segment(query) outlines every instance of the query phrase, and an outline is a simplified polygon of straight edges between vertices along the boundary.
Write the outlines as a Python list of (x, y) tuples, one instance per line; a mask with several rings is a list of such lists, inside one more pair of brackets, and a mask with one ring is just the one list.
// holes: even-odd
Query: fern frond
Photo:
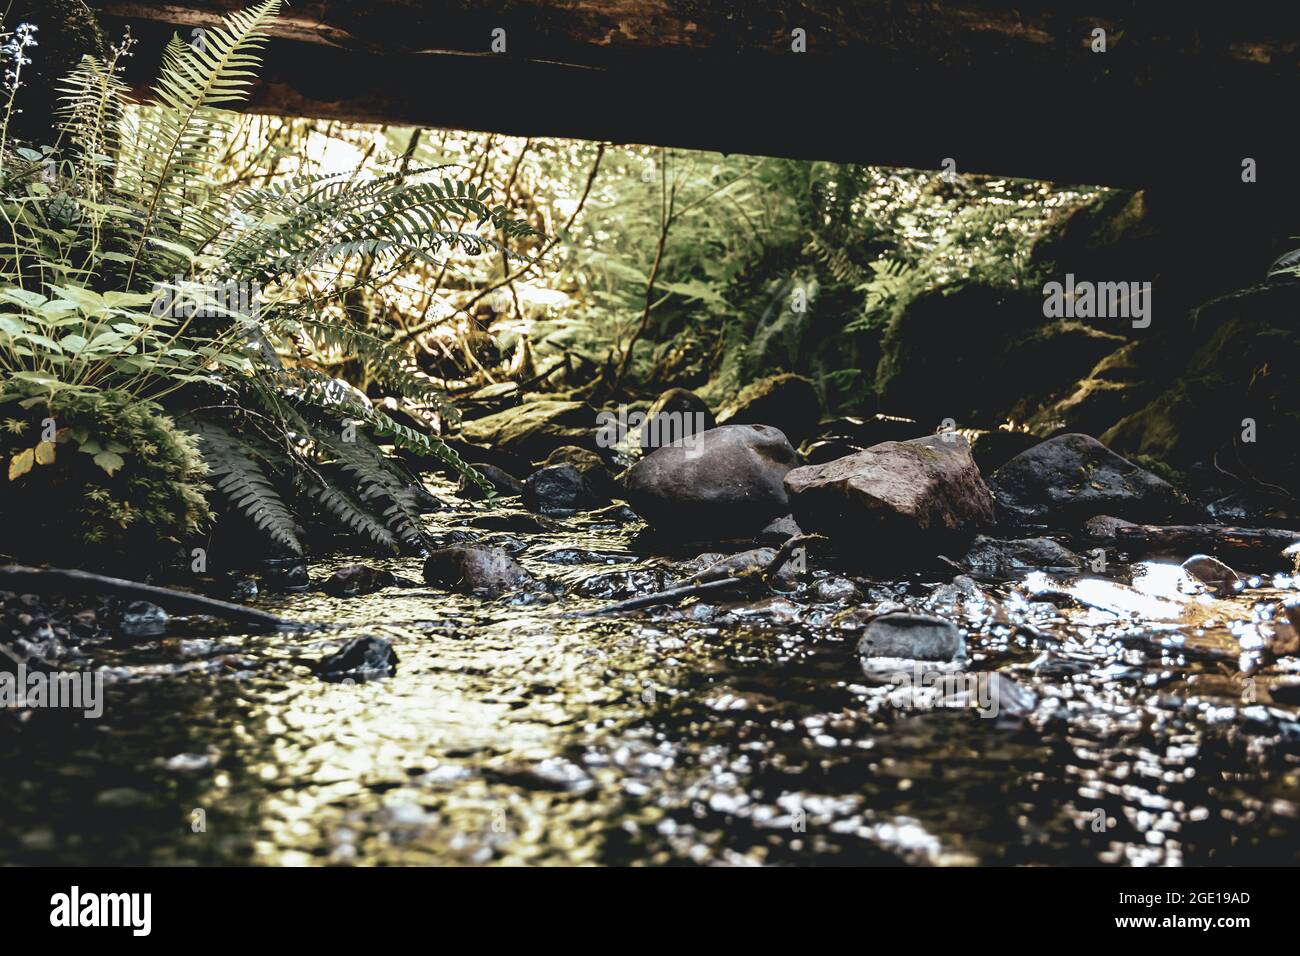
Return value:
[(162, 107), (148, 111), (141, 122), (140, 137), (132, 144), (124, 144), (122, 169), (127, 170), (127, 184), (145, 210), (134, 258), (142, 253), (161, 211), (183, 208), (188, 181), (201, 180), (215, 162), (213, 144), (229, 127), (229, 120), (216, 110), (245, 100), (260, 62), (259, 52), (269, 39), (268, 26), (281, 8), (281, 0), (267, 0), (249, 10), (234, 12), (224, 18), (221, 26), (206, 30), (195, 44), (186, 44), (174, 35), (164, 55), (162, 72), (153, 92)]
[(350, 532), (373, 543), (383, 549), (395, 554), (399, 552), (398, 541), (392, 532), (342, 489), (325, 478), (322, 483), (309, 488), (306, 493), (308, 497), (320, 504), (323, 510)]
[(292, 553), (302, 555), (304, 551), (296, 533), (293, 517), (285, 503), (249, 452), (246, 444), (218, 425), (191, 418), (185, 421), (185, 427), (197, 436), (200, 451), (209, 470), (209, 478), (214, 487), (274, 542)]
[(404, 477), (400, 475), (388, 461), (382, 452), (357, 429), (349, 441), (338, 438), (321, 429), (311, 436), (318, 446), (328, 451), (339, 468), (353, 479), (360, 501), (366, 505), (383, 507), (381, 514), (387, 524), (407, 546), (419, 548), (426, 544), (425, 536), (420, 524), (419, 506)]

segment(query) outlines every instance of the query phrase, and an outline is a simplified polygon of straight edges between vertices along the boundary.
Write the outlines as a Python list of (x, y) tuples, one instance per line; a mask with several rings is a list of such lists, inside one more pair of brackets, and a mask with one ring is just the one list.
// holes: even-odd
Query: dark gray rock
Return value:
[[(498, 496), (506, 497), (520, 495), (523, 491), (523, 482), (493, 464), (477, 463), (472, 467), (493, 486)], [(475, 483), (461, 476), (456, 492), (457, 497), (467, 500), (481, 500), (486, 497), (482, 489)]]
[(1223, 562), (1209, 555), (1197, 554), (1184, 561), (1181, 566), (1183, 570), (1218, 593), (1223, 594), (1231, 593), (1240, 579), (1236, 572)]
[(882, 658), (946, 662), (964, 659), (966, 655), (965, 641), (959, 629), (950, 622), (943, 619), (908, 613), (887, 613), (873, 618), (865, 627), (857, 645), (857, 651), (865, 664), (873, 659)]
[(961, 435), (945, 434), (902, 442), (886, 442), (834, 462), (791, 470), (784, 478), (792, 512), (801, 529), (818, 532), (852, 547), (865, 559), (874, 556), (863, 551), (864, 547), (878, 554), (886, 548), (897, 554), (917, 547), (970, 536), (993, 521), (992, 499), (970, 455), (969, 445)]
[(564, 464), (571, 465), (581, 473), (594, 493), (607, 499), (615, 496), (619, 490), (619, 486), (610, 473), (600, 455), (590, 450), (576, 446), (563, 446), (556, 449), (543, 461), (539, 467), (545, 467)]
[(129, 636), (138, 637), (162, 635), (166, 630), (170, 618), (166, 611), (154, 604), (144, 601), (134, 601), (127, 605), (123, 611), (119, 625), (120, 630)]
[(515, 588), (524, 587), (535, 583), (534, 579), (501, 548), (473, 544), (448, 547), (433, 551), (426, 559), (423, 570), (424, 579), (428, 584), (466, 593), (484, 593), (493, 596)]
[(971, 573), (985, 577), (1010, 578), (1028, 570), (1043, 569), (1082, 569), (1083, 561), (1080, 557), (1050, 538), (1038, 538), (1003, 540), (978, 535), (961, 561)]
[(395, 673), (398, 657), (387, 639), (371, 635), (366, 635), (352, 639), (338, 651), (322, 659), (316, 666), (317, 673), (322, 679), (333, 682), (348, 680), (361, 681), (390, 676)]
[(797, 461), (793, 446), (779, 430), (765, 425), (729, 425), (711, 429), (685, 443), (658, 449), (630, 468), (626, 478), (627, 499), (632, 508), (654, 528), (690, 539), (713, 535), (753, 535), (773, 519), (790, 512), (782, 480)]
[(609, 504), (608, 500), (596, 494), (583, 474), (571, 464), (557, 464), (541, 468), (525, 482), (523, 494), (524, 505), (531, 512), (551, 516), (571, 515), (581, 511), (591, 510)]
[(1097, 515), (1086, 520), (1083, 525), (1084, 533), (1097, 540), (1106, 541), (1112, 541), (1116, 539), (1119, 528), (1136, 527), (1132, 522), (1109, 515)]
[[(753, 549), (707, 562), (706, 566), (691, 577), (692, 581), (705, 582), (733, 576), (742, 576), (765, 571), (774, 559), (777, 552), (775, 548), (764, 548)], [(787, 561), (778, 571), (774, 582), (785, 590), (797, 583), (800, 572), (791, 561)], [(695, 560), (699, 563), (704, 556)]]
[(980, 673), (979, 678), (986, 683), (980, 688), (981, 705), (987, 704), (991, 716), (1023, 716), (1033, 712), (1038, 702), (1038, 697), (1034, 691), (1020, 684), (1010, 677), (998, 672)]
[(391, 586), (395, 583), (395, 576), (391, 571), (360, 564), (355, 564), (340, 568), (321, 584), (321, 589), (326, 593), (336, 597), (346, 597), (372, 593)]
[(1180, 494), (1164, 480), (1112, 452), (1094, 438), (1083, 434), (1069, 434), (1047, 440), (1013, 458), (994, 473), (991, 483), (1001, 512), (1013, 523), (1073, 527), (1096, 515), (1110, 515), (1140, 522), (1165, 520), (1180, 507)]

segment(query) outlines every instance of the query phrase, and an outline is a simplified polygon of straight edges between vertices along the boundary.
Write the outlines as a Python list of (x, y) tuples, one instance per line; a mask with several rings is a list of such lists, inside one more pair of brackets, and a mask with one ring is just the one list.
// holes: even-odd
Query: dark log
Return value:
[(753, 579), (745, 579), (734, 577), (729, 577), (705, 582), (681, 586), (630, 599), (589, 611), (575, 612), (565, 616), (578, 617), (590, 617), (621, 613), (659, 605), (679, 603), (687, 598), (732, 591), (739, 591), (753, 584)]
[[(1294, 196), (1285, 118), (1300, 89), (1300, 8), (1288, 4), (1224, 5), (1217, 9), (1081, 0), (1061, 4), (863, 0), (851, 4), (792, 0), (491, 0), (463, 4), (428, 0), (296, 0), (278, 22), (250, 109), (262, 112), (674, 146), (934, 169), (950, 156), (960, 171), (1128, 186), (1174, 181), (1267, 210), (1282, 192)], [(110, 37), (128, 23), (142, 40), (131, 66), (142, 91), (155, 75), (162, 42), (174, 31), (186, 38), (247, 0), (90, 0)], [(1239, 178), (1244, 156), (1259, 162), (1259, 182), (1246, 185)], [(1092, 53), (1093, 29), (1106, 30), (1107, 52)], [(806, 30), (807, 52), (792, 52), (792, 30)], [(490, 52), (495, 29), (505, 30), (506, 53)]]
[(181, 614), (203, 614), (262, 628), (287, 628), (299, 626), (267, 612), (186, 592), (70, 569), (36, 568), (19, 565), (0, 566), (0, 589), (22, 592), (92, 595), (108, 595), (122, 598), (146, 600), (166, 610)]
[(1261, 563), (1275, 567), (1279, 564), (1284, 550), (1300, 541), (1300, 532), (1277, 529), (1258, 529), (1211, 525), (1173, 525), (1169, 526), (1134, 525), (1118, 527), (1115, 539), (1117, 548), (1139, 555), (1167, 553), (1185, 558), (1198, 553), (1209, 554), (1231, 564), (1235, 562)]

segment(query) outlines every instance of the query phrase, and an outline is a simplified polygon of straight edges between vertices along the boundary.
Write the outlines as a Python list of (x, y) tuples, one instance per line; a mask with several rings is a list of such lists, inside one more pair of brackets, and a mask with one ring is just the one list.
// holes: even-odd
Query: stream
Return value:
[[(518, 595), (489, 600), (414, 586), (343, 599), (312, 592), (258, 597), (255, 605), (321, 628), (270, 634), (236, 634), (211, 621), (174, 619), (160, 636), (109, 635), (83, 645), (84, 665), (104, 669), (107, 696), (100, 719), (51, 710), (0, 714), (0, 861), (11, 864), (273, 864), (277, 865), (550, 864), (1294, 865), (1300, 857), (1300, 695), (1268, 690), (1300, 675), (1297, 659), (1285, 657), (1249, 678), (1267, 605), (1295, 594), (1298, 581), (1278, 570), (1227, 599), (1181, 592), (1176, 563), (1121, 566), (1076, 581), (1031, 571), (1003, 583), (921, 574), (898, 580), (858, 580), (809, 560), (810, 577), (791, 594), (733, 603), (705, 600), (611, 617), (565, 616), (664, 586), (679, 577), (639, 544), (640, 525), (585, 515), (556, 520), (557, 532), (475, 531), (466, 521), (484, 510), (459, 505), (428, 517), (434, 539), (467, 530), (514, 553), (529, 572), (565, 588), (564, 596)], [(867, 678), (855, 652), (855, 634), (830, 623), (848, 607), (896, 604), (956, 621), (966, 633), (972, 671), (999, 671), (1029, 693), (1023, 712), (986, 716), (967, 706), (908, 706), (891, 683)], [(326, 683), (309, 665), (362, 633), (387, 637), (400, 660), (394, 676), (361, 683)], [(364, 561), (420, 581), (420, 558)], [(358, 559), (314, 562), (313, 579)], [(515, 499), (497, 509), (503, 523), (524, 515)], [(430, 485), (447, 502), (451, 486)]]

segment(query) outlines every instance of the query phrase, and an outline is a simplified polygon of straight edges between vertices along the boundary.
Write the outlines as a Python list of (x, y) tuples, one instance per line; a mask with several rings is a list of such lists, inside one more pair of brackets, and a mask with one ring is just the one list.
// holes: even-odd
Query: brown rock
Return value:
[(836, 461), (792, 470), (784, 479), (792, 511), (801, 528), (847, 542), (903, 546), (966, 537), (993, 522), (992, 498), (971, 457), (969, 444), (959, 435), (949, 433), (901, 442), (886, 442)]

